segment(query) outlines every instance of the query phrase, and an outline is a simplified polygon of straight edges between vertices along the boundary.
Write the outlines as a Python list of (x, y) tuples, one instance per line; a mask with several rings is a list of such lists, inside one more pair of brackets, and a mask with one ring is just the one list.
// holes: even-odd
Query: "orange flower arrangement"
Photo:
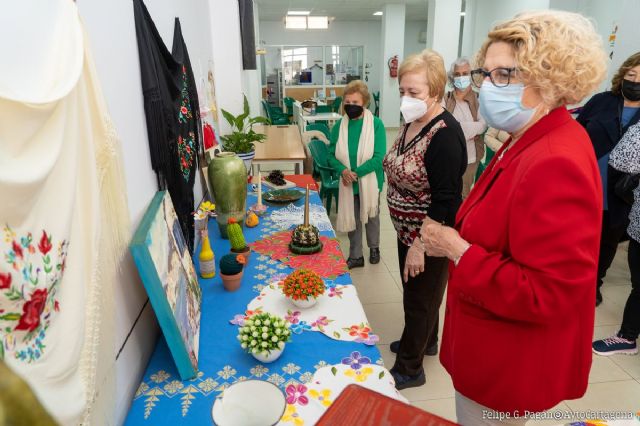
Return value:
[(321, 277), (316, 273), (307, 269), (298, 269), (285, 278), (282, 289), (285, 296), (294, 300), (308, 300), (311, 298), (315, 298), (324, 293), (325, 289), (325, 285)]

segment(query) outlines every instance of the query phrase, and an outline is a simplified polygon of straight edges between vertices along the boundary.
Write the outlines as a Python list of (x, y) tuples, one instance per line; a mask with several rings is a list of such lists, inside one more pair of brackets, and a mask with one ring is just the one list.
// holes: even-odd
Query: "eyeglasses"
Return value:
[(509, 85), (510, 81), (514, 74), (517, 69), (516, 67), (508, 68), (504, 67), (500, 67), (489, 71), (480, 68), (471, 71), (471, 78), (473, 83), (477, 88), (481, 87), (486, 77), (489, 77), (490, 81), (497, 87), (505, 87)]

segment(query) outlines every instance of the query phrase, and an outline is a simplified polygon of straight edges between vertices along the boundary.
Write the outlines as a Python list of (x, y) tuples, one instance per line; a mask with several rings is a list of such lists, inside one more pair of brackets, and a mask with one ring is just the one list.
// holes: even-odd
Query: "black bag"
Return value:
[(614, 188), (616, 195), (626, 202), (626, 203), (633, 206), (634, 200), (634, 196), (633, 191), (638, 187), (640, 180), (640, 174), (625, 174), (620, 177), (616, 183)]

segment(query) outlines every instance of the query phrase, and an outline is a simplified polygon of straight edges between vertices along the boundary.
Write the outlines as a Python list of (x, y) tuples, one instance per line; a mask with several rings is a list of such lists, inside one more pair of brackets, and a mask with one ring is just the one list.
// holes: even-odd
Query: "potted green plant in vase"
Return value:
[(232, 129), (232, 133), (221, 137), (223, 147), (225, 151), (235, 152), (239, 158), (243, 160), (248, 174), (250, 171), (252, 161), (255, 156), (255, 142), (263, 143), (266, 137), (265, 134), (255, 132), (252, 125), (259, 124), (265, 124), (269, 126), (270, 122), (268, 118), (260, 116), (249, 118), (249, 105), (245, 94), (243, 95), (244, 101), (243, 114), (236, 116), (221, 108), (223, 116), (230, 125)]
[(291, 332), (289, 328), (289, 324), (282, 318), (267, 312), (263, 313), (258, 313), (250, 316), (239, 330), (238, 339), (243, 349), (259, 361), (263, 363), (269, 363), (274, 361), (279, 358), (287, 343), (290, 339)]

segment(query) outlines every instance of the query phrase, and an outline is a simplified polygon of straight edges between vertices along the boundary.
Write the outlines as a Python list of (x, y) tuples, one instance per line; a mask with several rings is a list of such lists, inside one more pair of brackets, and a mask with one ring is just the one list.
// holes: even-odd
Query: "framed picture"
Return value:
[(201, 304), (201, 290), (199, 286), (195, 269), (179, 224), (178, 219), (168, 192), (162, 191), (156, 193), (134, 235), (130, 248), (135, 263), (156, 315), (162, 331), (175, 362), (181, 378), (185, 380), (196, 376), (198, 369), (198, 358)]

